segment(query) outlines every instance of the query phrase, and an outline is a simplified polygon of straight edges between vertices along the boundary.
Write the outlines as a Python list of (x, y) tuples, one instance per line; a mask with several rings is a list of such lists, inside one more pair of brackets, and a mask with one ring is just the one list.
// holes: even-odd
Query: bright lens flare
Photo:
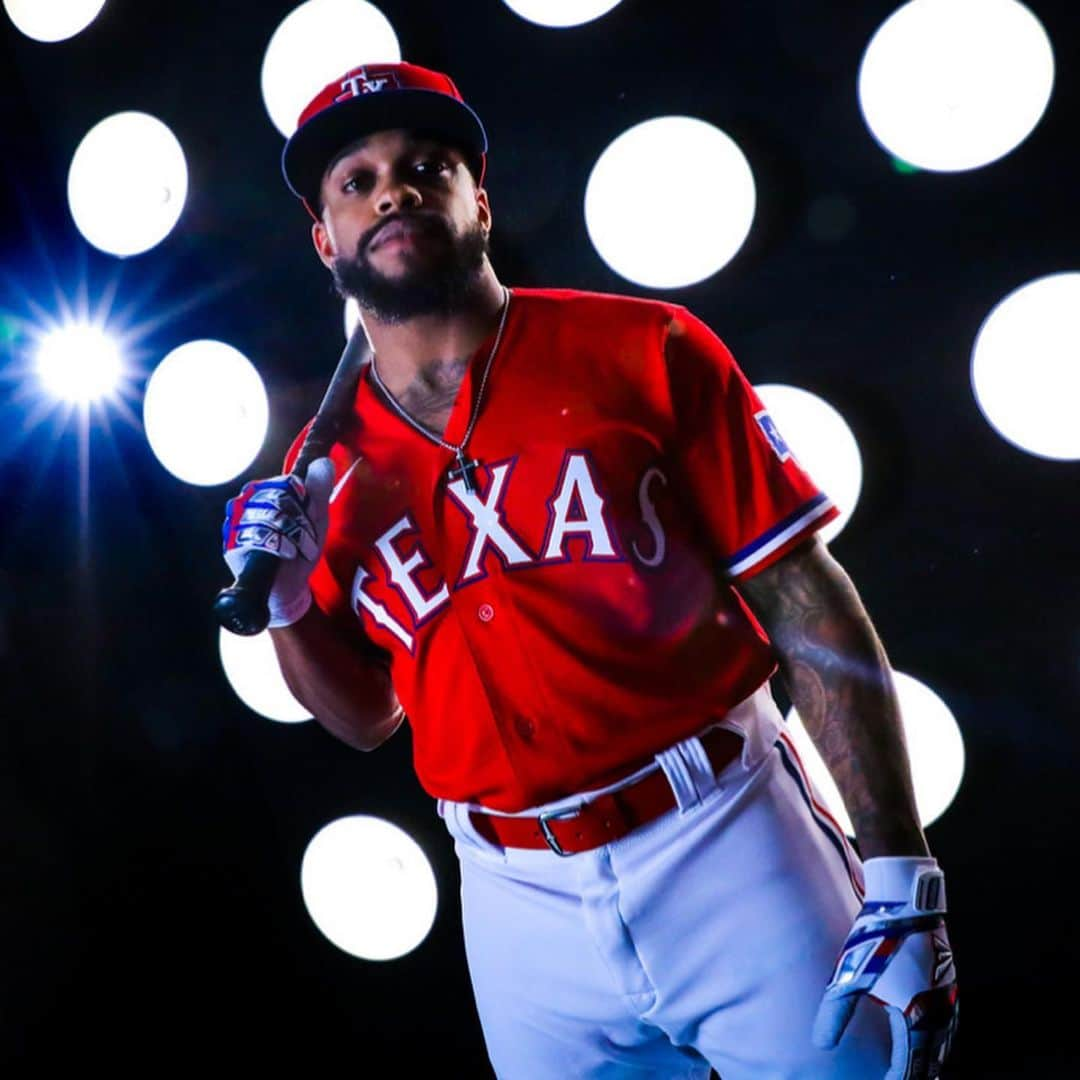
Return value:
[(123, 370), (120, 348), (116, 342), (100, 328), (92, 325), (70, 325), (50, 332), (42, 339), (35, 358), (37, 370), (43, 384), (50, 394), (63, 401), (84, 404), (99, 400), (117, 389)]
[(584, 24), (605, 15), (619, 4), (622, 0), (504, 0), (506, 6), (522, 18), (535, 24), (555, 28), (565, 28)]
[(379, 961), (395, 959), (413, 950), (427, 937), (437, 911), (438, 889), (430, 862), (416, 841), (401, 828), (380, 818), (360, 815), (342, 818), (327, 824), (312, 838), (303, 857), (300, 874), (303, 899), (313, 923), (334, 945), (352, 956)]
[(298, 117), (310, 100), (332, 80), (361, 65), (400, 62), (401, 50), (393, 25), (377, 7), (366, 0), (306, 0), (284, 18), (272, 36), (264, 56), (261, 78), (263, 100), (270, 118), (282, 135), (289, 136), (296, 128)]
[(106, 0), (4, 0), (4, 6), (15, 26), (27, 36), (42, 42), (51, 43), (71, 38), (87, 27), (98, 15), (104, 6)]
[(221, 341), (199, 340), (179, 346), (161, 361), (149, 380), (144, 399), (144, 422), (147, 438), (156, 457), (169, 472), (187, 483), (209, 486), (230, 481), (250, 465), (261, 448), (266, 435), (269, 415), (268, 399), (262, 379), (250, 361), (236, 349)]
[(228, 681), (239, 698), (253, 711), (272, 720), (283, 723), (295, 723), (311, 719), (312, 715), (293, 695), (286, 684), (268, 631), (249, 637), (236, 635), (222, 629), (219, 638), (219, 649), (222, 666)]
[(1052, 274), (1027, 283), (1002, 299), (985, 319), (972, 350), (971, 379), (976, 401), (986, 419), (1002, 437), (1027, 453), (1053, 460), (1080, 460), (1080, 424), (1076, 421), (1080, 399), (1080, 272)]
[(346, 340), (350, 339), (354, 331), (360, 322), (361, 318), (359, 306), (356, 300), (350, 297), (346, 302), (344, 306), (344, 327)]
[(188, 175), (185, 156), (177, 138), (161, 120), (139, 111), (114, 114), (95, 125), (84, 137), (73, 156), (68, 175), (68, 201), (73, 220), (86, 240), (102, 251), (122, 258), (148, 251), (168, 236), (180, 218), (187, 197)]
[(858, 78), (858, 97), (868, 127), (880, 144), (900, 161), (928, 170), (950, 172), (974, 169), (998, 160), (1023, 142), (1039, 122), (1049, 102), (1054, 80), (1054, 59), (1050, 40), (1036, 16), (1018, 0), (909, 0), (882, 24), (865, 51)]
[[(753, 223), (756, 201), (754, 177), (744, 153), (729, 135), (702, 120), (684, 116), (664, 116), (637, 124), (617, 137), (598, 158), (587, 183), (584, 205), (586, 227), (595, 250), (614, 272), (636, 284), (657, 289), (679, 288), (705, 280), (727, 264), (741, 248)], [(672, 176), (708, 177), (709, 190), (724, 193), (721, 199), (685, 199), (665, 197)]]

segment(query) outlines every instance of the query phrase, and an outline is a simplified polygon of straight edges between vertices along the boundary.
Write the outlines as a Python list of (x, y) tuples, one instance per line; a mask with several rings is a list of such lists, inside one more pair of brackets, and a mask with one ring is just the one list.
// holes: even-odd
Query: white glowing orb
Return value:
[(272, 35), (263, 60), (261, 82), (264, 104), (273, 123), (283, 135), (289, 136), (295, 131), (300, 114), (311, 100), (332, 80), (363, 64), (401, 62), (401, 50), (395, 30), (385, 15), (367, 0), (307, 0), (287, 15)]
[[(742, 151), (728, 135), (704, 121), (684, 116), (665, 116), (640, 123), (621, 134), (605, 149), (593, 167), (586, 189), (584, 208), (587, 229), (595, 249), (612, 270), (636, 284), (654, 288), (678, 288), (704, 280), (728, 263), (744, 243), (754, 218), (756, 194), (752, 171)], [(706, 198), (683, 197), (687, 187), (712, 193)]]
[(980, 328), (973, 348), (971, 379), (976, 402), (988, 421), (1002, 437), (1030, 454), (1056, 460), (1080, 460), (1080, 273), (1072, 272), (1041, 277), (1008, 294), (990, 313)]
[[(962, 782), (965, 763), (964, 743), (958, 725), (947, 705), (926, 685), (909, 675), (894, 671), (893, 675), (900, 706), (902, 723), (910, 761), (917, 810), (922, 826), (929, 825), (943, 814), (952, 802)], [(786, 729), (791, 736), (812, 782), (831, 813), (851, 837), (854, 831), (836, 784), (807, 733), (796, 710), (792, 708), (785, 719)]]
[(353, 333), (360, 321), (360, 311), (358, 303), (355, 299), (350, 297), (345, 303), (344, 308), (344, 328), (346, 340), (351, 339)]
[(219, 640), (219, 650), (222, 667), (233, 690), (248, 708), (262, 716), (283, 723), (295, 723), (312, 719), (312, 715), (291, 693), (282, 674), (269, 632), (265, 631), (252, 636), (237, 635), (221, 629)]
[(59, 399), (74, 403), (87, 403), (98, 400), (116, 389), (123, 372), (123, 361), (118, 343), (99, 327), (85, 324), (73, 324), (49, 332), (41, 340), (35, 357), (38, 374), (47, 391)]
[(619, 4), (622, 0), (503, 0), (507, 7), (526, 20), (542, 26), (561, 28), (579, 25), (592, 21), (606, 14)]
[(84, 137), (73, 156), (68, 175), (67, 194), (72, 218), (85, 240), (101, 250), (124, 258), (153, 248), (170, 233), (182, 213), (187, 194), (188, 176), (186, 162), (181, 145), (165, 123), (141, 111), (113, 114), (95, 125)]
[(309, 914), (316, 926), (332, 943), (350, 955), (370, 960), (391, 960), (410, 952), (425, 939), (434, 921), (439, 893), (430, 863), (418, 844), (403, 829), (377, 817), (357, 815), (339, 819), (324, 826), (311, 840), (302, 859), (301, 890)]
[(946, 172), (971, 169), (988, 164), (1010, 152), (1030, 134), (1047, 107), (1054, 80), (1054, 57), (1048, 36), (1033, 12), (1015, 0), (912, 0), (893, 13), (876, 32), (865, 51), (858, 78), (858, 95), (865, 120), (874, 137), (894, 156), (923, 169)]
[(267, 395), (262, 379), (248, 359), (236, 349), (218, 340), (197, 340), (176, 348), (161, 361), (148, 382), (144, 402), (144, 423), (149, 444), (162, 465), (175, 476), (188, 483), (207, 486), (223, 483), (235, 477), (249, 466), (264, 442), (269, 416)]
[(92, 23), (104, 6), (106, 0), (3, 0), (4, 7), (15, 26), (25, 35), (38, 41), (51, 43), (73, 37)]
[(855, 438), (843, 416), (831, 405), (820, 397), (797, 387), (779, 384), (766, 384), (754, 387), (795, 459), (841, 512), (838, 517), (820, 529), (818, 535), (826, 544), (843, 530), (855, 509), (861, 492), (863, 471), (861, 455)]

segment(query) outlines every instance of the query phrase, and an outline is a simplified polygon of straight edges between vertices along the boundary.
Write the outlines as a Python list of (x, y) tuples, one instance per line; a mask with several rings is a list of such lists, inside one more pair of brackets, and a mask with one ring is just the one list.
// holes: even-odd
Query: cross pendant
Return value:
[(458, 448), (455, 452), (456, 456), (456, 464), (450, 468), (448, 475), (452, 481), (462, 479), (465, 489), (469, 493), (476, 493), (477, 489), (473, 474), (480, 464), (475, 460), (468, 460), (464, 457), (462, 449)]

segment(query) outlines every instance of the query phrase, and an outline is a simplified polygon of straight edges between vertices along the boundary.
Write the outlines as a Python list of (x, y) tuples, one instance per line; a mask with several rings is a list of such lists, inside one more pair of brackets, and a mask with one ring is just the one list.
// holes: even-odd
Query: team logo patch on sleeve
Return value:
[(755, 419), (780, 461), (784, 462), (793, 456), (777, 427), (774, 420), (765, 409), (755, 414)]

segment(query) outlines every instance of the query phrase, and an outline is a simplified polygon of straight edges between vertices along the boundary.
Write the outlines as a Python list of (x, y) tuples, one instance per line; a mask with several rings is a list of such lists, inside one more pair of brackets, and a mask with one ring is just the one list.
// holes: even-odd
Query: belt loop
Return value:
[[(680, 813), (685, 813), (701, 801), (702, 793), (699, 789), (699, 778), (696, 774), (699, 770), (694, 767), (693, 759), (688, 760), (681, 752), (684, 743), (678, 743), (654, 756), (663, 771), (673, 791)], [(711, 774), (711, 767), (703, 748), (700, 748), (700, 757), (705, 762), (706, 770)], [(696, 737), (690, 740), (700, 744)]]
[(677, 745), (676, 749), (686, 764), (687, 769), (693, 780), (699, 800), (703, 800), (715, 791), (718, 787), (715, 768), (702, 740), (702, 736), (695, 736)]
[(445, 800), (439, 800), (438, 811), (451, 835), (456, 842), (467, 847), (494, 854), (503, 854), (504, 850), (497, 840), (487, 835), (477, 824), (472, 815), (468, 804)]

